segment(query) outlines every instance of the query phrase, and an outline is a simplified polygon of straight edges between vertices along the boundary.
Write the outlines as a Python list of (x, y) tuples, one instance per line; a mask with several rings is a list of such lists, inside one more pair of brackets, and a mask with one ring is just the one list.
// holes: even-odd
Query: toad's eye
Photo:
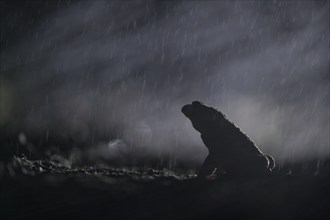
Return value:
[(193, 100), (192, 105), (197, 106), (204, 105), (199, 101), (194, 101)]

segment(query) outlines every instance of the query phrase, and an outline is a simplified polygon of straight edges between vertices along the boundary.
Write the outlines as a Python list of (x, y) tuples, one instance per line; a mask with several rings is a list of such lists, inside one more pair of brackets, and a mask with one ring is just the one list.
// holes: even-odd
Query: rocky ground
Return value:
[(328, 219), (330, 215), (329, 211), (330, 199), (330, 174), (328, 164), (320, 167), (314, 172), (304, 172), (286, 168), (278, 169), (270, 176), (257, 179), (236, 179), (224, 177), (214, 180), (199, 180), (194, 173), (190, 172), (175, 173), (169, 170), (160, 170), (141, 168), (78, 167), (73, 167), (49, 160), (29, 160), (25, 157), (15, 157), (8, 163), (2, 163), (0, 171), (1, 177), (0, 219), (66, 219), (70, 218), (79, 219), (103, 218), (110, 219), (229, 219)]

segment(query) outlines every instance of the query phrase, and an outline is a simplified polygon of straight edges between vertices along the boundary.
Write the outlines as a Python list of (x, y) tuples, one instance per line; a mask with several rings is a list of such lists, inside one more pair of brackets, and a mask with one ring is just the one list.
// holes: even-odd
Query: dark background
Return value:
[[(0, 219), (244, 219), (329, 219), (330, 189), (329, 130), (329, 1), (72, 1), (0, 1), (1, 26), (0, 123)], [(197, 132), (181, 112), (181, 107), (197, 99), (220, 110), (252, 139), (263, 152), (274, 156), (278, 165), (270, 175), (257, 178), (236, 178), (222, 174), (214, 181), (196, 178), (196, 171), (208, 153)]]
[(14, 154), (24, 153), (36, 158), (60, 154), (70, 163), (91, 163), (120, 161), (125, 165), (128, 156), (134, 158), (149, 157), (172, 169), (179, 163), (189, 163), (200, 164), (208, 153), (198, 134), (180, 111), (182, 106), (194, 100), (200, 100), (222, 111), (245, 132), (249, 135), (264, 153), (273, 155), (279, 164), (291, 161), (301, 161), (328, 158), (329, 151), (329, 1), (206, 1), (14, 1), (1, 1), (1, 62), (0, 125), (2, 158), (7, 158)]

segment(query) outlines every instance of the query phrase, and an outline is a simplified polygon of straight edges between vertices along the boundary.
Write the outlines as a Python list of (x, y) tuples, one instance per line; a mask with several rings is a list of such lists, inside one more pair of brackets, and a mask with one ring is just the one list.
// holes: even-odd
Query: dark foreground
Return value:
[(183, 174), (175, 174), (169, 171), (160, 171), (149, 169), (140, 170), (88, 168), (70, 168), (61, 166), (48, 161), (30, 161), (24, 158), (14, 158), (11, 167), (2, 168), (0, 212), (0, 219), (101, 219), (194, 219), (329, 219), (330, 191), (330, 181), (329, 166), (312, 173), (286, 174), (286, 170), (277, 170), (272, 176), (251, 180), (243, 179), (221, 178), (213, 181), (196, 179), (193, 175)]

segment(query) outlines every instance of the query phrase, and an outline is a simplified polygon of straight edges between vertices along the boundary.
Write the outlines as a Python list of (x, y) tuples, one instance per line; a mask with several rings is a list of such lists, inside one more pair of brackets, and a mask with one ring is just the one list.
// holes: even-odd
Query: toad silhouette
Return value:
[(270, 173), (275, 166), (275, 162), (272, 156), (263, 154), (258, 147), (254, 144), (252, 140), (230, 121), (226, 117), (223, 113), (198, 101), (195, 101), (182, 107), (182, 113), (191, 120), (193, 126), (201, 135), (202, 141), (208, 149), (209, 153), (200, 170), (198, 176), (202, 178), (213, 179), (222, 174), (238, 177), (262, 176)]

